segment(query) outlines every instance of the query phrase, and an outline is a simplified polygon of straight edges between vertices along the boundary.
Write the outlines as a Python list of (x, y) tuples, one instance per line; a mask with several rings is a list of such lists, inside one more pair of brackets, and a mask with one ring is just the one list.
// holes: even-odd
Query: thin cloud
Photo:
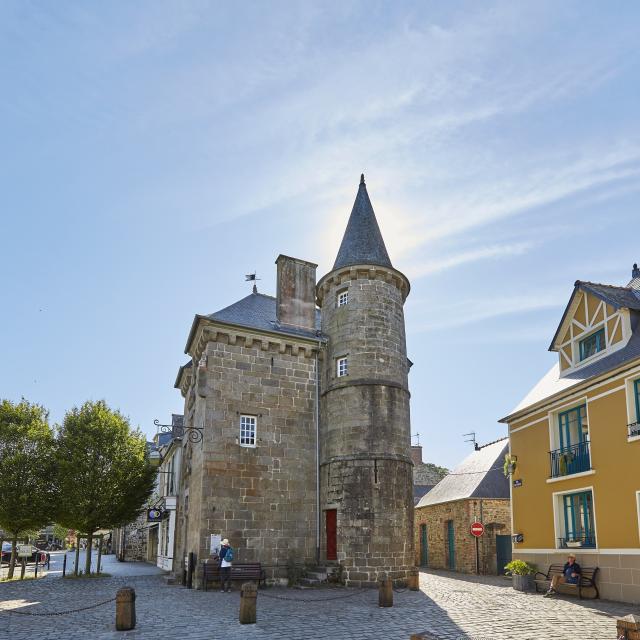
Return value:
[(449, 255), (427, 262), (412, 265), (407, 271), (407, 275), (411, 278), (419, 278), (463, 265), (469, 263), (489, 259), (495, 259), (522, 255), (527, 252), (534, 246), (532, 242), (521, 242), (519, 243), (487, 246)]
[[(562, 295), (559, 291), (558, 295), (548, 293), (520, 295), (508, 297), (493, 297), (470, 298), (464, 301), (442, 307), (423, 305), (428, 309), (428, 314), (421, 314), (421, 317), (429, 317), (427, 321), (420, 324), (409, 325), (409, 330), (414, 333), (434, 331), (459, 327), (505, 316), (544, 310), (560, 308), (566, 301), (566, 292)], [(414, 308), (413, 317), (417, 316)]]

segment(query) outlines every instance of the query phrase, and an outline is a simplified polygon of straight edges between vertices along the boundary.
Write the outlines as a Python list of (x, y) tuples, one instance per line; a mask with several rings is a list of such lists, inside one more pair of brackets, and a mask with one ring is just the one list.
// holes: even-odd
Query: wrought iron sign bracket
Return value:
[(154, 425), (158, 428), (160, 433), (173, 433), (175, 437), (181, 437), (186, 431), (188, 440), (193, 443), (197, 443), (202, 442), (203, 438), (204, 427), (188, 426), (180, 426), (169, 424), (160, 424), (158, 419), (154, 420)]

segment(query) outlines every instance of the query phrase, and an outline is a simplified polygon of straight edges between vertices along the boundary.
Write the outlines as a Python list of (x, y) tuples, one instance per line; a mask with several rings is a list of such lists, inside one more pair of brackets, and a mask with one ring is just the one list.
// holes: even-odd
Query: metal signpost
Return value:
[(479, 539), (484, 533), (484, 525), (480, 522), (477, 521), (472, 523), (470, 530), (471, 534), (475, 537), (476, 561), (476, 574), (480, 575), (479, 550)]

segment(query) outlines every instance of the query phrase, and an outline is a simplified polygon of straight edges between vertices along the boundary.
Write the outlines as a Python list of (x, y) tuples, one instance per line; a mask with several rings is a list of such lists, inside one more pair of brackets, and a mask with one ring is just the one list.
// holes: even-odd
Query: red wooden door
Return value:
[(331, 509), (326, 511), (326, 552), (327, 560), (337, 560), (337, 509)]

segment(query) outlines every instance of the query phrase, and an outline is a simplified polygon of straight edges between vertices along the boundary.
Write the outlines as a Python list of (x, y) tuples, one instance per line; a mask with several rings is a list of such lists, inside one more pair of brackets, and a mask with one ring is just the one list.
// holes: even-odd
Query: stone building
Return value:
[[(415, 536), (416, 564), (432, 568), (447, 569), (464, 573), (494, 574), (503, 573), (503, 566), (511, 560), (511, 542), (509, 481), (503, 471), (504, 457), (508, 450), (508, 439), (503, 439), (496, 442), (479, 447), (419, 501), (415, 509)], [(470, 527), (475, 522), (481, 522), (486, 530), (477, 540), (471, 533)]]
[(216, 313), (195, 316), (185, 350), (191, 360), (180, 368), (176, 382), (185, 400), (185, 428), (203, 427), (203, 442), (183, 441), (182, 498), (178, 513), (177, 552), (182, 564), (187, 553), (195, 554), (198, 563), (208, 558), (215, 534), (230, 538), (238, 561), (261, 561), (271, 580), (286, 578), (287, 564), (340, 565), (346, 584), (373, 585), (382, 570), (402, 579), (413, 565), (413, 513), (408, 376), (403, 305), (410, 288), (407, 278), (392, 266), (370, 202), (363, 175), (335, 265), (316, 285), (316, 264), (282, 255), (277, 258), (277, 293), (275, 298), (256, 291)]
[(414, 504), (418, 503), (422, 497), (432, 489), (447, 475), (448, 471), (446, 468), (440, 467), (432, 463), (424, 463), (422, 457), (422, 445), (411, 445), (411, 456), (414, 464), (413, 473), (413, 490)]

